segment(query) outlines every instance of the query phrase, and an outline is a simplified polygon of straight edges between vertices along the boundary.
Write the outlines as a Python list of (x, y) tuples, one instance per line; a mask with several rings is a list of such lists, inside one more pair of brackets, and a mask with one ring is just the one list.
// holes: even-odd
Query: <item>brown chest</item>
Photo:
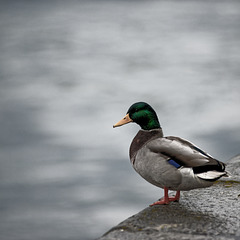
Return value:
[(159, 137), (163, 137), (162, 129), (157, 129), (155, 130), (146, 131), (144, 130), (140, 130), (134, 138), (131, 144), (129, 152), (130, 159), (133, 164), (134, 162), (134, 158), (138, 150), (140, 149), (149, 141)]

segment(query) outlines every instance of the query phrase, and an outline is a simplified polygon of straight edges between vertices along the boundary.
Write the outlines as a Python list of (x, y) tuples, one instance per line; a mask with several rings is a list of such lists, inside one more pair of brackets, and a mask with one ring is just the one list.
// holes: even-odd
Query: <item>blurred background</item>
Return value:
[(163, 191), (146, 182), (135, 172), (129, 162), (128, 153), (129, 146), (139, 127), (133, 123), (113, 130), (112, 125), (123, 117), (131, 104), (137, 101), (146, 101), (156, 110), (165, 134), (179, 136), (188, 139), (220, 160), (225, 161), (239, 153), (240, 135), (240, 1), (219, 1), (175, 0), (171, 1), (151, 0), (96, 0), (80, 1), (41, 0), (0, 1), (0, 201), (0, 230), (1, 240), (49, 240), (53, 239), (84, 240), (95, 239), (126, 218), (138, 212), (162, 196)]

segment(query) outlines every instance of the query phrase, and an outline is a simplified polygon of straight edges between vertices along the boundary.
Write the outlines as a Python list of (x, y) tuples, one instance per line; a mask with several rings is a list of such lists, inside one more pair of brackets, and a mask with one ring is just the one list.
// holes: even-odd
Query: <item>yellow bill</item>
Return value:
[(131, 122), (133, 122), (133, 121), (129, 116), (129, 115), (128, 113), (125, 117), (114, 125), (113, 124), (113, 128), (121, 126)]

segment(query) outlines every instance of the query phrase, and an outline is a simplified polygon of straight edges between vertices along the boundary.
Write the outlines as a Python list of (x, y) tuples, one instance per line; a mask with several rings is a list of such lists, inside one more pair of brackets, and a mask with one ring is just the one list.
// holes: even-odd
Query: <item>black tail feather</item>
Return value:
[(217, 164), (211, 165), (207, 165), (195, 167), (193, 167), (193, 172), (196, 174), (210, 171), (214, 171), (215, 169), (215, 171), (224, 172), (225, 170), (225, 164), (217, 160), (216, 161)]

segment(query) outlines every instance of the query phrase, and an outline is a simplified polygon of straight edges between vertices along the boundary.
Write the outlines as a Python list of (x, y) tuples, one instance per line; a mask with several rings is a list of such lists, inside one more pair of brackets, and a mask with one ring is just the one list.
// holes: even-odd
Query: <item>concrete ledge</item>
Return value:
[(215, 239), (222, 240), (229, 239), (240, 240), (240, 154), (234, 158), (228, 161), (227, 170), (234, 174), (228, 178), (224, 178), (209, 188), (192, 190), (188, 192), (183, 192), (179, 203), (172, 203), (169, 205), (160, 205), (152, 207), (148, 207), (137, 214), (127, 219), (111, 229), (98, 240), (129, 240), (136, 239), (141, 240), (160, 239), (189, 239), (206, 240)]

